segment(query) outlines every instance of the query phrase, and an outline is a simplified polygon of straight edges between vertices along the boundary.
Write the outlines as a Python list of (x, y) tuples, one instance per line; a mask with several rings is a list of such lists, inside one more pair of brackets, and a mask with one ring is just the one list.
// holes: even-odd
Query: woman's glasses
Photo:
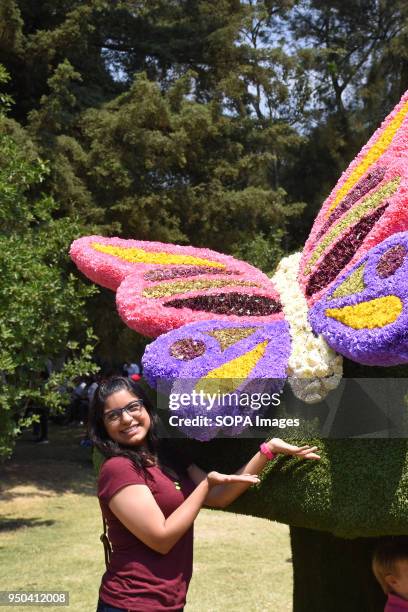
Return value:
[(112, 410), (108, 412), (104, 413), (103, 417), (106, 422), (111, 423), (119, 420), (125, 411), (130, 415), (136, 414), (141, 412), (144, 405), (142, 400), (135, 400), (130, 403), (126, 406), (122, 408)]

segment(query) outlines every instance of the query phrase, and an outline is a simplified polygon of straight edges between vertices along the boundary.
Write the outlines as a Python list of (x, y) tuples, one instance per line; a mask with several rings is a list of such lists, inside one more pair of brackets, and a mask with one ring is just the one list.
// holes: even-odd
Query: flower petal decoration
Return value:
[(284, 314), (289, 326), (292, 347), (288, 363), (288, 376), (294, 394), (300, 399), (309, 403), (316, 403), (322, 401), (331, 390), (337, 387), (341, 380), (343, 371), (342, 366), (342, 358), (331, 349), (322, 336), (315, 335), (308, 320), (308, 305), (297, 280), (301, 256), (299, 252), (285, 258), (280, 262), (272, 279), (280, 293)]
[[(250, 405), (241, 403), (244, 395), (265, 392), (270, 394), (280, 391), (283, 387), (286, 375), (291, 343), (287, 323), (282, 321), (267, 324), (218, 321), (206, 321), (187, 325), (163, 335), (148, 346), (142, 360), (144, 375), (151, 386), (164, 390), (168, 394), (189, 396), (193, 398), (202, 393), (202, 397), (212, 396), (211, 408), (205, 400), (198, 404), (192, 401), (178, 410), (178, 415), (187, 418), (206, 416), (212, 419), (212, 424), (206, 427), (182, 426), (183, 431), (189, 436), (203, 440), (207, 440), (219, 434), (236, 435), (245, 426), (226, 426), (216, 423), (216, 417), (253, 415), (253, 410)], [(227, 395), (229, 400), (228, 405), (224, 401)], [(205, 346), (205, 352), (201, 349)]]
[[(364, 364), (389, 366), (408, 362), (408, 232), (398, 232), (372, 249), (347, 273), (342, 275), (334, 285), (328, 295), (316, 303), (310, 311), (309, 320), (315, 332), (321, 333), (331, 347), (353, 360)], [(363, 286), (359, 286), (355, 293), (341, 292), (342, 285), (350, 286), (350, 280), (358, 270), (362, 271)]]
[(72, 258), (80, 270), (93, 281), (116, 292), (118, 312), (128, 326), (145, 336), (154, 337), (191, 322), (218, 319), (240, 323), (248, 321), (263, 323), (282, 320), (283, 316), (279, 295), (266, 275), (249, 264), (211, 250), (162, 243), (89, 236), (77, 240), (72, 244), (70, 252)]
[(408, 193), (407, 172), (408, 140), (408, 92), (406, 92), (399, 103), (383, 122), (342, 175), (320, 210), (304, 249), (300, 266), (299, 281), (310, 306), (326, 295), (339, 276), (348, 271), (372, 248), (394, 233), (408, 229)]
[[(408, 91), (342, 176), (322, 207), (302, 254), (296, 254), (282, 260), (272, 280), (251, 265), (208, 249), (96, 236), (78, 239), (71, 247), (71, 255), (78, 267), (92, 280), (115, 291), (119, 314), (128, 326), (147, 337), (161, 337), (147, 348), (143, 361), (147, 378), (152, 386), (164, 380), (168, 390), (180, 390), (187, 384), (189, 391), (221, 389), (235, 393), (237, 400), (227, 409), (219, 401), (214, 404), (214, 415), (246, 414), (238, 398), (257, 381), (283, 380), (287, 375), (296, 395), (308, 402), (319, 402), (342, 378), (342, 358), (335, 351), (363, 364), (390, 365), (408, 362), (408, 286), (407, 282), (408, 224)], [(218, 429), (206, 430), (188, 429), (187, 435), (209, 439)], [(184, 415), (196, 416), (195, 405), (183, 406)], [(227, 428), (225, 432), (231, 435), (238, 429)]]

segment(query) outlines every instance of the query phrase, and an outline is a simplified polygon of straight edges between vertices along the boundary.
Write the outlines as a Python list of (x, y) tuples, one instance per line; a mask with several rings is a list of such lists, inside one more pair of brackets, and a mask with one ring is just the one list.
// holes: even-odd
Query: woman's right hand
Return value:
[(224, 485), (233, 483), (237, 483), (258, 484), (260, 481), (259, 477), (256, 475), (246, 473), (244, 474), (224, 474), (214, 471), (212, 471), (207, 474), (207, 479), (209, 487), (211, 488), (218, 485)]

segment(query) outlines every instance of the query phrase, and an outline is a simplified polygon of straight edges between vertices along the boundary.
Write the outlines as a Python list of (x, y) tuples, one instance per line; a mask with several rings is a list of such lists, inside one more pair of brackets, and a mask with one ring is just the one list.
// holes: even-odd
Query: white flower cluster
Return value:
[(280, 295), (285, 317), (289, 324), (292, 344), (291, 353), (288, 364), (288, 377), (294, 393), (298, 398), (308, 403), (315, 403), (321, 401), (331, 390), (336, 388), (341, 381), (343, 372), (341, 356), (336, 354), (327, 344), (322, 336), (315, 337), (308, 320), (308, 306), (297, 279), (300, 261), (302, 253), (297, 253), (282, 259), (272, 279), (274, 284)]

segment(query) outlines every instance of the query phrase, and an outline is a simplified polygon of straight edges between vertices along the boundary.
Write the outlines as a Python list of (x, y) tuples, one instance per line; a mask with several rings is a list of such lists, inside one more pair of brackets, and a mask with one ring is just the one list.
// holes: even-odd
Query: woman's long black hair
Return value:
[[(113, 376), (101, 382), (96, 390), (91, 404), (88, 425), (90, 438), (94, 445), (106, 459), (119, 456), (128, 458), (132, 461), (136, 468), (141, 470), (149, 477), (146, 467), (154, 465), (158, 465), (173, 478), (178, 478), (177, 474), (168, 464), (168, 455), (159, 443), (159, 427), (160, 421), (142, 387), (132, 379), (120, 376)], [(141, 448), (126, 446), (110, 438), (106, 430), (103, 415), (106, 400), (113, 394), (122, 390), (126, 390), (136, 397), (142, 400), (145, 408), (149, 415), (151, 424), (146, 437), (146, 447)]]

